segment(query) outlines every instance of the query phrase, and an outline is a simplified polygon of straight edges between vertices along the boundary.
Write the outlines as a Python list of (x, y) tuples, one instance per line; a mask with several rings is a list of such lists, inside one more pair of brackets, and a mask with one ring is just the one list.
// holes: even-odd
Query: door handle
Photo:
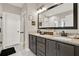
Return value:
[(19, 33), (23, 33), (25, 32), (21, 32)]
[(1, 29), (0, 27), (0, 31), (1, 33)]

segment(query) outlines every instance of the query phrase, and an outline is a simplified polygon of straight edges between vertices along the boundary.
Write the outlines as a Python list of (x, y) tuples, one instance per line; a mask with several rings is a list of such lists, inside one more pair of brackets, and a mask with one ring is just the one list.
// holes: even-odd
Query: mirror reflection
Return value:
[(39, 28), (50, 27), (73, 27), (73, 3), (64, 3), (62, 4), (57, 6), (51, 9), (45, 11), (39, 14)]

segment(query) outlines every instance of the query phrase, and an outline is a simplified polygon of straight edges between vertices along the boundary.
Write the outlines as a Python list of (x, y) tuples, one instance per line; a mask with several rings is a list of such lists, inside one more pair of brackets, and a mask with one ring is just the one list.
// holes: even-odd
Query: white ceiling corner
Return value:
[(22, 7), (24, 3), (8, 3), (14, 6), (22, 8)]

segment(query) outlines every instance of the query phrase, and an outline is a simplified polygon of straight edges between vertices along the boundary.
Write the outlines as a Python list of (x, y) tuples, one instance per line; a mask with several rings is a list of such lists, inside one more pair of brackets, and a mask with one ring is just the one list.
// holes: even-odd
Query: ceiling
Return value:
[[(42, 6), (43, 5), (47, 6), (45, 7), (50, 7), (48, 6), (53, 5), (53, 3), (35, 3), (35, 4), (38, 8)], [(24, 3), (8, 3), (14, 6), (22, 8), (22, 7)]]
[(22, 7), (24, 3), (8, 3), (14, 6), (22, 8)]

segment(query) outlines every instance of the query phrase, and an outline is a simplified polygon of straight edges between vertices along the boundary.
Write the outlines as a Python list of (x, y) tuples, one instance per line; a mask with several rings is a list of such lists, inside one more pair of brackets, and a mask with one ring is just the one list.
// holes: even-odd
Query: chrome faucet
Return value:
[(66, 31), (62, 31), (61, 34), (61, 36), (67, 36), (67, 33), (64, 32)]

